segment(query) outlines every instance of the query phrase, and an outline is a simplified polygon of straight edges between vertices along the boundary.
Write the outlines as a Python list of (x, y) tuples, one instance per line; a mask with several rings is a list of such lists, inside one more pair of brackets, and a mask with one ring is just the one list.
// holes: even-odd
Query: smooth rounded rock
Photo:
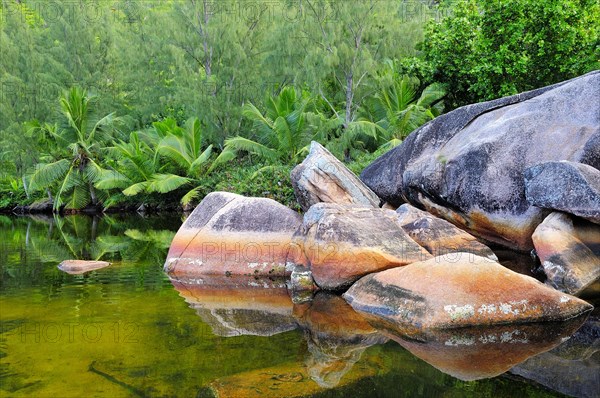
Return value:
[(60, 270), (70, 274), (80, 274), (107, 267), (111, 264), (105, 261), (74, 260), (66, 260), (57, 265)]
[(327, 203), (354, 204), (375, 207), (379, 207), (380, 200), (374, 192), (370, 189), (340, 161), (318, 142), (312, 141), (310, 148), (310, 152), (303, 162), (294, 168), (291, 173), (291, 179), (296, 198), (305, 212), (314, 204), (323, 202)]
[(304, 217), (303, 223), (293, 238), (294, 246), (290, 253), (289, 261), (309, 267), (315, 282), (323, 290), (340, 290), (346, 288), (355, 281), (366, 274), (404, 265), (432, 257), (429, 253), (407, 235), (396, 220), (396, 213), (390, 210), (352, 205), (341, 205), (329, 203), (320, 203), (311, 207)]
[(286, 261), (292, 236), (301, 223), (302, 217), (294, 211), (270, 199), (264, 198), (251, 198), (225, 192), (214, 192), (206, 196), (181, 226), (173, 240), (164, 267), (165, 271), (171, 275), (186, 277), (207, 275), (286, 276), (292, 271), (286, 269)]
[(440, 256), (448, 253), (459, 252), (467, 252), (492, 259), (497, 260), (496, 256), (490, 248), (478, 241), (475, 237), (452, 224), (427, 212), (421, 210), (409, 204), (404, 204), (396, 210), (398, 217), (398, 221), (405, 232), (416, 242), (423, 247), (434, 256)]
[(596, 291), (593, 285), (600, 283), (600, 226), (580, 218), (559, 212), (553, 212), (537, 228), (533, 235), (533, 241), (542, 266), (547, 278), (547, 284), (561, 291), (575, 295), (580, 295), (589, 290)]
[(397, 324), (397, 329), (408, 335), (421, 333), (425, 330), (539, 322), (562, 321), (581, 315), (593, 309), (591, 305), (575, 297), (557, 291), (530, 277), (515, 273), (488, 259), (468, 253), (456, 253), (365, 276), (354, 284), (343, 296), (355, 309)]
[(532, 205), (541, 208), (557, 210), (575, 215), (600, 225), (600, 171), (586, 164), (565, 161), (540, 163), (525, 170), (524, 175), (527, 201)]

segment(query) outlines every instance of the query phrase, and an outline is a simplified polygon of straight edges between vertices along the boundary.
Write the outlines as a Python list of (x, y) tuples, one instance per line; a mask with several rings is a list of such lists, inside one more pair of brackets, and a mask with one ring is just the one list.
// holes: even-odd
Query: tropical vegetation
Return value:
[(600, 6), (593, 0), (490, 0), (424, 1), (370, 0), (366, 1), (278, 0), (265, 2), (176, 0), (78, 1), (4, 0), (0, 2), (0, 208), (10, 210), (22, 204), (50, 203), (55, 212), (85, 209), (189, 208), (215, 189), (273, 198), (294, 207), (293, 192), (288, 178), (290, 170), (302, 160), (312, 139), (322, 143), (357, 172), (382, 152), (400, 144), (410, 132), (444, 112), (468, 103), (492, 99), (568, 79), (600, 67)]

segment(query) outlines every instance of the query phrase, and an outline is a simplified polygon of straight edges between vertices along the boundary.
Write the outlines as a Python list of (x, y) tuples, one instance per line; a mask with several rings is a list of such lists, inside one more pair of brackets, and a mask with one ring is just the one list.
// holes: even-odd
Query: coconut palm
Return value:
[(59, 152), (49, 153), (42, 157), (42, 162), (36, 165), (30, 179), (30, 190), (44, 190), (48, 189), (54, 194), (53, 205), (55, 211), (59, 210), (64, 204), (67, 209), (80, 209), (90, 204), (95, 205), (100, 204), (105, 196), (102, 192), (97, 192), (93, 183), (101, 169), (99, 165), (100, 154), (104, 144), (111, 137), (117, 118), (111, 113), (94, 122), (92, 120), (92, 110), (90, 106), (91, 97), (84, 90), (74, 87), (60, 97), (60, 105), (65, 121), (64, 127), (46, 124), (42, 125), (38, 124), (31, 127), (30, 133), (38, 133), (47, 137), (55, 143), (55, 147), (68, 149)]

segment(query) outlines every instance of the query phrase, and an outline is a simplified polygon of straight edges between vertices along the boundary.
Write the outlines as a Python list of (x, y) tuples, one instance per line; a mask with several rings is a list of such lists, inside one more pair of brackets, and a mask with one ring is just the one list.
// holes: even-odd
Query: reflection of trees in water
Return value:
[[(0, 216), (0, 263), (2, 268), (0, 275), (0, 286), (27, 286), (38, 285), (49, 286), (59, 284), (70, 278), (56, 268), (57, 264), (67, 259), (102, 260), (118, 263), (136, 263), (136, 267), (128, 267), (121, 271), (135, 274), (134, 279), (141, 283), (145, 281), (148, 272), (161, 272), (168, 247), (181, 221), (178, 216), (172, 217), (160, 216), (144, 218), (137, 216), (101, 216), (74, 215), (65, 217), (32, 216), (26, 217)], [(103, 274), (103, 278), (119, 277), (120, 271)], [(93, 278), (92, 274), (82, 275), (82, 279)], [(162, 281), (162, 276), (152, 281)]]

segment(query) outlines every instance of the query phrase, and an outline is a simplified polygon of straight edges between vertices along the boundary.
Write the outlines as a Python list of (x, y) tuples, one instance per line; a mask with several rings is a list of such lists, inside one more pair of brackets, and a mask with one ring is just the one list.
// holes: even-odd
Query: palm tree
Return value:
[(295, 88), (287, 86), (283, 88), (279, 94), (268, 98), (266, 102), (266, 109), (264, 114), (251, 102), (243, 106), (242, 115), (252, 123), (252, 130), (256, 138), (255, 140), (239, 136), (234, 137), (226, 140), (224, 150), (213, 164), (213, 168), (222, 163), (235, 158), (240, 151), (251, 153), (263, 159), (269, 164), (282, 163), (296, 163), (306, 153), (310, 141), (317, 138), (318, 131), (310, 121), (314, 120), (316, 114), (306, 111), (311, 99), (307, 94), (298, 92)]
[[(80, 209), (90, 204), (95, 205), (100, 204), (105, 196), (102, 192), (97, 192), (93, 183), (101, 169), (98, 163), (101, 151), (105, 142), (111, 137), (116, 120), (113, 113), (106, 115), (94, 123), (91, 119), (90, 101), (93, 99), (84, 90), (74, 87), (60, 97), (60, 105), (65, 121), (65, 127), (60, 129), (57, 125), (41, 124), (34, 125), (30, 131), (41, 133), (54, 141), (56, 147), (61, 148), (60, 154), (49, 154), (43, 158), (47, 161), (37, 164), (30, 178), (30, 190), (54, 190), (53, 207), (56, 212), (64, 205), (68, 209)], [(61, 150), (66, 147), (68, 151)]]
[[(169, 118), (153, 124), (154, 131), (142, 134), (144, 139), (136, 132), (131, 133), (129, 142), (119, 141), (110, 148), (112, 156), (117, 162), (113, 170), (103, 170), (99, 175), (96, 181), (96, 187), (102, 189), (122, 188), (122, 193), (128, 196), (133, 196), (142, 193), (168, 193), (188, 185), (199, 185), (199, 180), (206, 172), (205, 165), (209, 162), (212, 151), (212, 144), (203, 149), (202, 145), (203, 139), (201, 124), (198, 118), (192, 117), (186, 121), (183, 127), (178, 126), (175, 120)], [(199, 195), (200, 187), (195, 187), (186, 193), (180, 201), (184, 206), (188, 204)]]
[[(140, 134), (145, 135), (139, 132), (131, 132), (128, 142), (121, 140), (114, 142), (112, 147), (105, 148), (108, 152), (112, 169), (102, 169), (95, 180), (95, 188), (108, 191), (119, 188), (119, 192), (125, 191), (125, 194), (133, 195), (146, 190), (149, 183), (159, 168), (158, 159), (155, 152), (149, 144), (140, 138)], [(115, 196), (110, 196), (105, 203), (108, 206), (119, 200), (118, 194)]]
[(397, 74), (392, 65), (378, 78), (379, 90), (373, 97), (367, 99), (361, 110), (361, 118), (372, 122), (378, 125), (383, 133), (379, 139), (380, 145), (391, 147), (398, 146), (408, 134), (423, 124), (441, 114), (443, 110), (443, 104), (442, 100), (446, 92), (440, 84), (435, 83), (425, 87), (420, 96), (416, 98), (420, 82), (417, 78)]

